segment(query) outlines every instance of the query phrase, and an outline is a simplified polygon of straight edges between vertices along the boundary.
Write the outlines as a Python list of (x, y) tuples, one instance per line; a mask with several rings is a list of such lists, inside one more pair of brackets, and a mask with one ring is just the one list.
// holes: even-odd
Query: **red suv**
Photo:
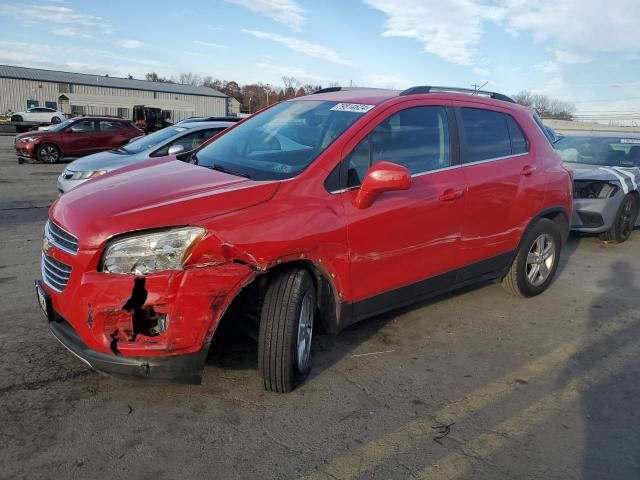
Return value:
[(115, 148), (124, 145), (133, 138), (144, 135), (143, 131), (139, 129), (130, 121), (117, 118), (105, 117), (80, 117), (67, 120), (42, 131), (33, 131), (15, 135), (15, 147), (19, 160), (36, 159), (45, 163), (56, 163), (66, 157), (77, 157)]
[(51, 331), (70, 351), (96, 369), (116, 374), (190, 382), (199, 381), (210, 344), (222, 320), (255, 329), (259, 339), (259, 365), (266, 389), (281, 392), (292, 390), (310, 372), (312, 332), (317, 326), (334, 333), (357, 321), (474, 282), (498, 278), (509, 291), (524, 298), (542, 293), (552, 281), (572, 214), (571, 176), (554, 151), (534, 113), (499, 94), (417, 86), (405, 91), (333, 88), (277, 104), (226, 130), (194, 153), (157, 159), (106, 174), (60, 197), (50, 210), (42, 256), (42, 281), (37, 283), (38, 299), (47, 314)]

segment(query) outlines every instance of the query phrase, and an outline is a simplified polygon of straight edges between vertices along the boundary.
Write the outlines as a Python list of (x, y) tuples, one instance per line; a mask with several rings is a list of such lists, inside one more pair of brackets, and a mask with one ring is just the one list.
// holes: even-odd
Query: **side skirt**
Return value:
[(343, 303), (337, 330), (339, 331), (361, 320), (412, 304), (421, 301), (473, 284), (485, 281), (494, 280), (503, 276), (511, 265), (516, 252), (511, 251), (488, 259), (405, 286), (353, 303)]

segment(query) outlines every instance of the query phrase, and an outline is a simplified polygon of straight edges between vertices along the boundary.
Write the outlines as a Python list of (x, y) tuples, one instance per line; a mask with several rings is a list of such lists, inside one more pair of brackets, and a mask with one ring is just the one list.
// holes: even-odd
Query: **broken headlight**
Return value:
[(619, 186), (611, 182), (599, 181), (574, 181), (574, 187), (573, 192), (574, 198), (581, 199), (600, 199), (613, 197), (619, 189)]
[(205, 233), (205, 229), (198, 227), (187, 227), (137, 235), (114, 240), (109, 243), (104, 254), (102, 265), (102, 271), (106, 273), (129, 274), (143, 275), (149, 273), (159, 271), (180, 269), (192, 247)]

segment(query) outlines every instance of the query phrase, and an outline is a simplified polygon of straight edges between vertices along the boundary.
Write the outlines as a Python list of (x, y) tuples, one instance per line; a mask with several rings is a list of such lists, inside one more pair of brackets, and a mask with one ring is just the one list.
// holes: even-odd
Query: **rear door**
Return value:
[(109, 150), (121, 146), (126, 143), (130, 136), (123, 123), (117, 120), (101, 120), (97, 122), (98, 124), (98, 128), (96, 134), (96, 140), (95, 144), (96, 150)]
[(467, 265), (479, 262), (488, 270), (503, 268), (511, 260), (511, 254), (516, 248), (522, 229), (530, 216), (530, 207), (526, 190), (531, 178), (538, 174), (529, 143), (519, 125), (506, 109), (467, 102), (454, 102), (461, 140), (461, 163), (468, 187), (466, 210), (460, 252), (461, 259)]
[[(405, 303), (431, 290), (449, 286), (455, 277), (453, 271), (459, 264), (457, 256), (464, 212), (464, 176), (460, 169), (452, 168), (457, 158), (449, 120), (450, 109), (445, 104), (424, 106), (396, 106), (354, 147), (343, 162), (347, 178), (346, 191), (341, 192), (348, 229), (352, 297), (355, 301), (354, 316), (359, 317)], [(406, 166), (412, 174), (410, 190), (383, 193), (368, 209), (357, 209), (354, 204), (358, 189), (370, 165), (383, 160)]]

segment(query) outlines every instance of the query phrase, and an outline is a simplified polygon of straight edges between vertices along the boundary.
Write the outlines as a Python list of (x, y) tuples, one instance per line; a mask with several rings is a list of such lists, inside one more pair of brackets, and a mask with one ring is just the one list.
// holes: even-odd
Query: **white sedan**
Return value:
[(16, 112), (11, 114), (11, 122), (35, 122), (56, 124), (65, 120), (64, 114), (61, 112), (51, 108), (41, 107), (32, 107), (34, 108), (29, 108), (25, 111), (21, 112)]

